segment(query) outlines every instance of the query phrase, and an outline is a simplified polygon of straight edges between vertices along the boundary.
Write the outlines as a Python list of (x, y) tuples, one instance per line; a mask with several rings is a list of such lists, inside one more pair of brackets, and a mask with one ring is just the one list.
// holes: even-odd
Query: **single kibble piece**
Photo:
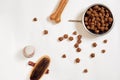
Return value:
[(29, 65), (33, 67), (35, 66), (35, 63), (31, 61), (29, 61), (28, 64)]
[(95, 53), (91, 53), (90, 56), (92, 58), (96, 57), (95, 56)]
[(85, 69), (84, 68), (83, 73), (87, 73), (88, 71), (89, 70)]
[(77, 35), (77, 31), (75, 31), (74, 30), (73, 35)]
[(93, 45), (91, 46), (96, 47), (97, 45), (97, 43), (95, 42), (91, 44)]
[(79, 63), (80, 61), (79, 57), (78, 59), (77, 57), (75, 60), (76, 63)]
[(63, 40), (63, 37), (59, 37), (58, 40), (61, 41)]
[(63, 53), (62, 58), (66, 58), (66, 54), (64, 54)]
[(43, 33), (43, 34), (47, 35), (45, 34), (48, 34), (48, 30), (44, 30)]
[(100, 51), (102, 52), (100, 53), (105, 53), (107, 51), (104, 49)]
[(34, 19), (33, 17), (33, 21), (36, 22), (37, 20), (36, 16)]
[(79, 45), (82, 41), (81, 40), (77, 40), (77, 42)]
[(107, 39), (106, 38), (103, 42), (103, 43), (107, 43)]
[(45, 74), (49, 74), (49, 69), (47, 69), (45, 73)]
[(75, 48), (78, 48), (79, 46), (78, 42), (77, 44), (76, 42), (74, 45)]
[(73, 37), (71, 35), (68, 39), (70, 40), (68, 41), (72, 41), (73, 39)]
[(65, 39), (68, 38), (68, 34), (64, 34), (63, 36)]
[(78, 35), (77, 38), (80, 39), (82, 38), (82, 35)]
[(77, 48), (76, 50), (77, 52), (81, 52), (81, 48)]

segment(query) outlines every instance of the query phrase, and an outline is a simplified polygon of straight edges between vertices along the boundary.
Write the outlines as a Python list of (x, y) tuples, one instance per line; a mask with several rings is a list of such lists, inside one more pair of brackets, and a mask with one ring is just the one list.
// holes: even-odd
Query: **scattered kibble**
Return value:
[(73, 41), (74, 38), (71, 36), (67, 39), (69, 39), (69, 41)]
[(77, 40), (77, 42), (79, 45), (82, 41), (81, 40)]
[(107, 39), (106, 39), (102, 41), (104, 42), (102, 43), (107, 43)]
[(63, 36), (65, 39), (68, 38), (68, 34), (64, 34)]
[(33, 21), (36, 22), (37, 20), (36, 16), (34, 19), (33, 17)]
[(91, 46), (96, 47), (97, 45), (97, 43), (95, 42), (91, 44), (93, 45)]
[(78, 59), (77, 57), (75, 60), (76, 63), (79, 63), (80, 61), (79, 57)]
[(81, 52), (81, 48), (77, 48), (76, 51), (77, 52)]
[(77, 31), (75, 31), (74, 30), (73, 35), (77, 35)]
[(83, 73), (87, 73), (88, 71), (89, 70), (85, 69), (84, 68)]
[(79, 34), (77, 37), (77, 38), (79, 41), (82, 37), (83, 36)]
[(66, 58), (66, 54), (64, 54), (63, 53), (62, 58)]
[(91, 53), (90, 56), (92, 58), (96, 57), (95, 56), (95, 53)]
[(58, 40), (61, 41), (63, 40), (63, 37), (59, 37)]
[(101, 53), (105, 53), (106, 51), (107, 50), (103, 49), (102, 48)]
[(78, 42), (77, 44), (76, 42), (74, 45), (75, 48), (78, 48), (79, 46)]
[(44, 35), (48, 34), (48, 30), (44, 30), (43, 33)]

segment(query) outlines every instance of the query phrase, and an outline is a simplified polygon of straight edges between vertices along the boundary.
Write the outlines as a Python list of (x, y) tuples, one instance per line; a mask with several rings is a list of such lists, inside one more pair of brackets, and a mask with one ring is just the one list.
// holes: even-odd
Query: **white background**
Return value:
[[(120, 80), (120, 50), (119, 52), (120, 44), (120, 5), (120, 1), (118, 0), (69, 0), (69, 1), (63, 13), (61, 19), (63, 20), (58, 24), (52, 24), (48, 19), (52, 12), (53, 13), (57, 6), (60, 0), (0, 0), (0, 79), (3, 80), (29, 80), (29, 75), (32, 68), (26, 64), (30, 60), (36, 62), (42, 55), (46, 54), (50, 56), (51, 57), (50, 72), (48, 75), (44, 75), (41, 80)], [(96, 37), (92, 36), (85, 31), (81, 23), (69, 23), (68, 20), (71, 19), (81, 19), (81, 15), (84, 10), (90, 5), (95, 3), (102, 3), (109, 7), (113, 13), (114, 17), (114, 25), (112, 31), (106, 35), (98, 37)], [(82, 50), (80, 53), (77, 53), (73, 47), (75, 40), (71, 42), (65, 40), (61, 42), (58, 42), (57, 39), (60, 35), (61, 36), (66, 33), (72, 36), (72, 32), (76, 30), (79, 34), (83, 34), (82, 43), (80, 46)], [(36, 53), (33, 57), (28, 59), (23, 57), (22, 53), (22, 49), (27, 45), (31, 45), (35, 47), (36, 49)], [(78, 57), (82, 60), (81, 61), (78, 65), (74, 63), (74, 59)], [(91, 52), (95, 52), (96, 56), (94, 59), (90, 59), (89, 56)], [(45, 28), (49, 31), (49, 35), (43, 35), (42, 32)], [(98, 46), (96, 48), (92, 48), (91, 45), (92, 42), (97, 42)], [(66, 60), (61, 58), (61, 57), (64, 52), (67, 56)], [(32, 22), (32, 19), (35, 17), (39, 18), (37, 22)], [(104, 54), (100, 53), (101, 49), (106, 49), (106, 54)], [(82, 73), (82, 71), (86, 68), (88, 69), (88, 73), (86, 74)], [(106, 44), (101, 43), (104, 39), (108, 39), (108, 43)]]

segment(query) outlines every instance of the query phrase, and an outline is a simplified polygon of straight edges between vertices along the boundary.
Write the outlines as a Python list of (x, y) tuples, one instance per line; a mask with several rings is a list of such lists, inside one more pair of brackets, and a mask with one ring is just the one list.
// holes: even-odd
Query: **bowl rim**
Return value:
[[(82, 23), (86, 31), (92, 35), (97, 36), (101, 36), (107, 34), (112, 30), (114, 23), (114, 17), (112, 12), (109, 7), (104, 4), (98, 3), (94, 3), (96, 4), (93, 4), (87, 7), (84, 12), (82, 18)], [(111, 12), (113, 19), (113, 21), (110, 29), (104, 33), (100, 34), (98, 34), (94, 33), (87, 29), (86, 25), (85, 27), (84, 18), (86, 13), (88, 9), (96, 5), (100, 5), (106, 8)]]

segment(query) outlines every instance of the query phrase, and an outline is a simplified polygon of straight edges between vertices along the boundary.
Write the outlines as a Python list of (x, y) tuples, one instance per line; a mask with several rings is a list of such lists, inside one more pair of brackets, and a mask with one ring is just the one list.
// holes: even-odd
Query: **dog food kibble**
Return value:
[(77, 40), (77, 42), (79, 45), (82, 41), (81, 40)]
[(68, 34), (64, 34), (63, 36), (65, 39), (68, 38)]
[(61, 41), (63, 40), (63, 37), (59, 37), (58, 40)]
[(75, 31), (74, 30), (73, 35), (77, 35), (77, 32)]
[(43, 33), (44, 35), (48, 34), (48, 30), (44, 30)]
[(87, 73), (88, 71), (89, 70), (85, 69), (84, 68), (83, 73)]
[(82, 35), (78, 35), (77, 38), (77, 39), (81, 39), (82, 37)]
[(104, 49), (100, 51), (102, 52), (100, 53), (105, 53), (107, 51)]
[(97, 43), (95, 42), (91, 44), (93, 45), (91, 46), (96, 47), (97, 45)]
[(64, 54), (63, 53), (62, 58), (66, 58), (66, 55)]
[(31, 61), (29, 61), (28, 64), (29, 65), (33, 67), (35, 66), (35, 63)]
[(79, 63), (80, 61), (79, 57), (78, 59), (77, 57), (75, 60), (76, 63)]
[(77, 48), (76, 51), (77, 52), (81, 52), (81, 48)]
[(95, 5), (91, 7), (86, 11), (84, 18), (84, 22), (87, 29), (91, 32), (97, 34), (101, 34), (107, 32), (111, 27), (113, 23), (113, 16), (111, 12), (107, 7), (100, 5)]
[(96, 57), (95, 56), (95, 53), (91, 53), (90, 56), (92, 58)]
[(103, 39), (103, 43), (107, 43), (107, 42), (106, 38), (104, 41)]
[(72, 41), (73, 39), (73, 37), (71, 35), (68, 39), (70, 40), (68, 41)]
[(74, 45), (75, 48), (78, 48), (79, 46), (78, 42), (77, 44), (76, 42)]
[(47, 69), (45, 73), (45, 74), (49, 74), (49, 69)]
[(33, 17), (33, 21), (36, 22), (37, 20), (36, 16), (34, 19)]

